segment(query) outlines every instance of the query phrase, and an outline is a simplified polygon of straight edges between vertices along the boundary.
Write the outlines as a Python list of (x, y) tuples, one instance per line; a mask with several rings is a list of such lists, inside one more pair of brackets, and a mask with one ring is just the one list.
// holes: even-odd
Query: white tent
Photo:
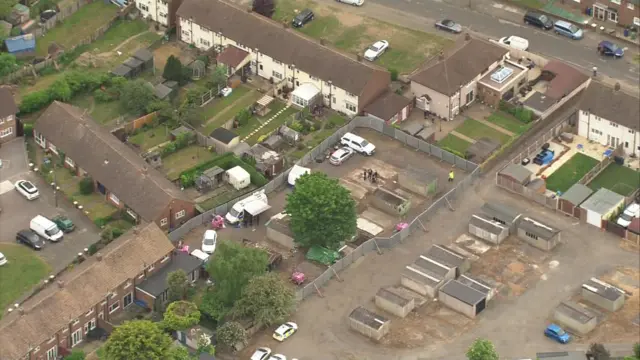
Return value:
[(246, 187), (250, 184), (250, 174), (240, 166), (236, 166), (226, 171), (226, 176), (228, 183), (232, 185), (237, 191)]
[(304, 108), (308, 107), (313, 104), (315, 99), (320, 95), (320, 90), (314, 85), (310, 83), (304, 83), (296, 88), (292, 93), (292, 102), (296, 105)]
[(311, 169), (297, 165), (294, 165), (291, 169), (288, 176), (288, 181), (289, 185), (294, 186), (297, 179), (301, 177), (302, 175), (307, 174), (311, 172)]

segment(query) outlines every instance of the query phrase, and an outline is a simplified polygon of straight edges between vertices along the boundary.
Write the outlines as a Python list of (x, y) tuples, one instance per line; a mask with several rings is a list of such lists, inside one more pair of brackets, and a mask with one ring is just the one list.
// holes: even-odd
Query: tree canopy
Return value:
[(223, 345), (228, 347), (233, 348), (238, 344), (246, 344), (248, 336), (243, 326), (237, 322), (231, 321), (227, 322), (218, 328), (216, 332), (216, 338), (218, 342)]
[(306, 174), (296, 180), (295, 190), (287, 196), (286, 213), (291, 216), (290, 227), (295, 236), (295, 241), (304, 246), (320, 245), (331, 249), (336, 249), (340, 242), (347, 240), (356, 234), (357, 226), (357, 220), (355, 202), (351, 197), (349, 191), (339, 184), (338, 180), (330, 178), (325, 174), (320, 172), (315, 172), (310, 174)]
[(224, 241), (219, 241), (212, 259), (207, 265), (207, 271), (212, 278), (216, 281), (215, 287), (205, 293), (200, 310), (212, 318), (221, 321), (233, 305), (240, 297), (244, 288), (252, 278), (264, 274), (268, 264), (268, 258), (266, 253), (262, 249), (246, 247), (234, 242)]
[(120, 94), (120, 100), (123, 108), (137, 116), (147, 114), (147, 107), (154, 101), (155, 97), (151, 86), (141, 79), (130, 81), (123, 85)]
[(104, 348), (105, 360), (126, 360), (135, 359), (158, 360), (165, 360), (171, 347), (172, 341), (170, 337), (159, 328), (158, 324), (145, 320), (140, 320), (136, 321), (129, 321), (115, 328), (105, 344)]
[(7, 18), (11, 15), (12, 10), (13, 6), (17, 4), (19, 0), (0, 0), (0, 19)]
[(253, 0), (252, 10), (266, 17), (271, 18), (275, 12), (275, 4), (274, 0)]
[(178, 82), (182, 82), (183, 76), (183, 69), (182, 71), (183, 66), (178, 58), (171, 54), (167, 60), (163, 72), (163, 77), (164, 79)]
[(73, 350), (70, 354), (64, 357), (64, 360), (85, 360), (86, 358), (86, 354), (81, 350)]
[(184, 270), (179, 269), (168, 274), (167, 278), (168, 290), (168, 301), (171, 302), (181, 300), (185, 300), (187, 297), (190, 285), (186, 274)]
[(253, 319), (258, 323), (268, 326), (286, 319), (293, 312), (295, 305), (295, 294), (292, 290), (279, 275), (272, 273), (252, 278), (242, 292), (242, 297), (235, 304), (233, 313), (237, 316), (248, 316)]
[(589, 354), (593, 356), (593, 360), (610, 360), (611, 356), (609, 352), (604, 346), (603, 344), (597, 343), (592, 343), (589, 348), (588, 353)]
[(49, 88), (49, 97), (51, 101), (56, 100), (66, 102), (72, 97), (73, 93), (68, 83), (63, 79), (59, 79), (53, 82)]
[(217, 65), (211, 75), (207, 83), (207, 87), (211, 89), (218, 90), (226, 86), (227, 75), (228, 71), (226, 66), (222, 65)]
[[(3, 77), (9, 74), (14, 71), (17, 67), (16, 66), (17, 63), (16, 58), (13, 54), (5, 53), (0, 53), (0, 77)], [(5, 30), (0, 30), (0, 32), (3, 31)], [(1, 3), (2, 0), (0, 0)], [(1, 38), (1, 33), (0, 36)]]
[(469, 360), (499, 360), (499, 356), (495, 349), (493, 344), (489, 340), (483, 339), (477, 339), (473, 343), (468, 350), (466, 354)]
[(196, 304), (188, 301), (174, 301), (168, 305), (164, 314), (164, 318), (163, 322), (166, 329), (173, 331), (189, 329), (199, 323), (201, 314)]

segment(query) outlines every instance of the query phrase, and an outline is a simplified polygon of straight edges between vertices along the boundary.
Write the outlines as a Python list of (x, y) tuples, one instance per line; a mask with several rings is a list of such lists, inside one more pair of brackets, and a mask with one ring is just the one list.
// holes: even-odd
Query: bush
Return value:
[(100, 234), (100, 236), (104, 245), (108, 245), (114, 238), (114, 233), (112, 228), (108, 226), (104, 228)]
[(389, 73), (390, 71), (390, 76), (392, 81), (396, 81), (398, 78), (398, 74), (399, 76), (398, 70), (394, 68), (388, 68)]
[(88, 254), (90, 255), (94, 255), (98, 250), (98, 248), (96, 244), (91, 244), (88, 248)]
[(48, 105), (51, 101), (47, 90), (42, 90), (40, 91), (32, 92), (28, 94), (23, 97), (21, 102), (19, 108), (21, 114), (28, 114), (39, 110), (43, 108)]
[(181, 185), (186, 188), (194, 185), (197, 178), (203, 171), (214, 166), (218, 166), (223, 169), (227, 170), (236, 166), (240, 166), (250, 174), (252, 183), (259, 187), (264, 186), (268, 181), (264, 176), (256, 170), (256, 168), (236, 156), (232, 153), (226, 153), (207, 162), (201, 164), (193, 168), (183, 171), (180, 175)]
[(217, 329), (216, 336), (217, 341), (221, 344), (231, 348), (235, 348), (238, 343), (245, 344), (247, 340), (247, 333), (242, 325), (233, 321), (231, 321), (224, 324)]
[(47, 66), (43, 68), (38, 72), (40, 76), (45, 76), (54, 74), (58, 72), (54, 67), (50, 66)]
[(463, 159), (465, 159), (468, 157), (465, 155), (458, 151), (445, 146), (443, 147), (441, 147), (441, 149), (457, 156)]
[(94, 182), (92, 178), (88, 176), (85, 176), (79, 183), (79, 190), (82, 195), (88, 195), (94, 192)]
[(94, 100), (100, 103), (106, 103), (115, 100), (115, 99), (116, 98), (106, 91), (101, 89), (96, 89), (93, 93)]
[(245, 108), (240, 111), (235, 117), (236, 121), (237, 121), (239, 126), (243, 126), (247, 125), (252, 116), (252, 115), (251, 111), (247, 108)]
[(516, 106), (505, 101), (501, 101), (499, 104), (499, 109), (510, 114), (520, 121), (526, 124), (531, 123), (534, 119), (534, 112), (521, 106)]
[(34, 134), (33, 125), (32, 123), (27, 123), (23, 124), (23, 133), (25, 138), (32, 138)]
[(94, 224), (99, 228), (103, 228), (113, 219), (109, 216), (105, 217), (97, 218), (94, 220)]

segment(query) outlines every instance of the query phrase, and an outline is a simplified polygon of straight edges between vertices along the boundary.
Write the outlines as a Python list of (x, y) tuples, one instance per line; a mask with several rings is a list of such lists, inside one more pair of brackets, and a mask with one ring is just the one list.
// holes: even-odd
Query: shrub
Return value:
[(398, 74), (399, 76), (398, 70), (394, 68), (388, 68), (389, 73), (390, 71), (390, 76), (392, 81), (396, 81), (398, 78)]
[(40, 76), (45, 76), (54, 74), (58, 72), (54, 67), (50, 66), (46, 66), (43, 68), (38, 72)]
[(125, 230), (122, 229), (118, 227), (116, 227), (112, 229), (113, 237), (114, 239), (120, 237), (123, 233), (124, 235)]
[(33, 132), (33, 124), (29, 123), (25, 123), (24, 125), (23, 123), (23, 133), (25, 138), (32, 138), (34, 133)]
[(259, 187), (263, 186), (269, 181), (261, 173), (257, 171), (255, 167), (237, 157), (232, 153), (225, 153), (225, 154), (190, 169), (183, 171), (180, 175), (181, 185), (186, 188), (195, 185), (195, 179), (205, 170), (214, 166), (218, 166), (223, 169), (227, 170), (236, 166), (240, 166), (250, 174), (252, 183)]
[(110, 216), (106, 216), (108, 217), (95, 218), (94, 223), (97, 227), (102, 228), (103, 228), (112, 220)]
[(251, 111), (249, 109), (245, 108), (240, 111), (235, 117), (236, 121), (237, 121), (239, 126), (243, 126), (247, 125), (252, 115)]
[(114, 233), (112, 228), (108, 226), (104, 228), (100, 234), (103, 244), (106, 245), (110, 243), (114, 238)]
[(79, 183), (79, 190), (82, 195), (88, 195), (94, 192), (94, 182), (92, 178), (88, 176), (85, 176)]
[(48, 91), (44, 90), (33, 92), (28, 94), (23, 97), (19, 107), (21, 114), (26, 114), (34, 112), (39, 110), (48, 105), (51, 102)]
[(445, 146), (444, 145), (441, 149), (457, 156), (463, 159), (466, 159), (467, 157), (466, 155), (461, 153), (461, 152), (450, 148)]
[(88, 254), (90, 255), (94, 255), (98, 250), (98, 248), (96, 244), (91, 244), (88, 248)]
[(111, 95), (111, 94), (104, 90), (100, 89), (96, 89), (93, 93), (94, 100), (100, 103), (106, 103), (115, 100), (114, 96)]

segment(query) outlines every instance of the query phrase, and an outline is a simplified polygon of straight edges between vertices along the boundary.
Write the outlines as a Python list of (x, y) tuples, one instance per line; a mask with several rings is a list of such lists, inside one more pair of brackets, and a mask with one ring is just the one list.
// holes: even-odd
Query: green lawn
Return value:
[(576, 183), (589, 171), (596, 165), (597, 165), (599, 161), (591, 157), (581, 153), (576, 153), (566, 162), (546, 179), (546, 185), (547, 189), (556, 192), (565, 192)]
[(131, 116), (124, 111), (118, 101), (115, 101), (103, 103), (95, 101), (93, 96), (86, 94), (75, 96), (70, 102), (70, 103), (81, 108), (89, 110), (89, 113), (94, 120), (99, 123), (104, 125), (112, 122), (122, 116), (124, 122), (131, 120), (136, 117)]
[(60, 187), (60, 191), (65, 194), (65, 196), (71, 200), (76, 201), (83, 206), (83, 211), (88, 212), (88, 217), (93, 220), (110, 216), (119, 210), (114, 206), (107, 202), (104, 195), (97, 192), (92, 193), (88, 195), (82, 195), (79, 191), (79, 183), (82, 178), (75, 176), (74, 177), (68, 169), (61, 167), (57, 167), (55, 171), (55, 181)]
[(134, 20), (119, 20), (108, 30), (104, 34), (104, 35), (90, 45), (91, 52), (100, 53), (111, 51), (127, 39), (148, 30), (148, 25), (143, 20), (138, 19)]
[(128, 141), (139, 146), (141, 151), (146, 151), (163, 143), (169, 141), (169, 135), (170, 129), (164, 126), (159, 126), (145, 131), (141, 131), (132, 136), (128, 137)]
[(180, 175), (180, 173), (184, 171), (216, 157), (216, 153), (212, 152), (205, 148), (196, 145), (192, 145), (167, 156), (162, 159), (162, 166), (169, 180), (174, 181), (178, 179)]
[(85, 39), (90, 37), (96, 30), (107, 24), (117, 13), (119, 8), (115, 5), (99, 1), (95, 1), (82, 7), (76, 12), (52, 29), (47, 32), (43, 37), (38, 38), (36, 51), (39, 56), (43, 56), (47, 54), (47, 49), (51, 43), (56, 43), (64, 49), (70, 49)]
[[(242, 89), (240, 94), (233, 99), (229, 100), (238, 89), (234, 89), (234, 92), (229, 97), (221, 99), (220, 101), (213, 106), (217, 109), (214, 115), (219, 114), (215, 121), (210, 121), (203, 130), (205, 135), (209, 135), (214, 130), (235, 117), (240, 111), (249, 107), (255, 103), (263, 94), (245, 87), (237, 88)], [(209, 117), (205, 117), (205, 119), (210, 119)]]
[[(7, 307), (31, 289), (50, 272), (50, 267), (39, 257), (35, 251), (25, 246), (14, 244), (0, 243), (0, 252), (4, 254), (8, 261), (8, 263), (0, 267), (0, 308), (4, 310), (0, 314), (0, 318)], [(7, 241), (12, 239), (3, 239)]]
[(457, 127), (455, 131), (463, 135), (465, 135), (473, 139), (478, 140), (482, 138), (488, 138), (496, 141), (502, 144), (506, 143), (511, 137), (494, 129), (484, 124), (470, 118), (467, 118), (464, 123)]
[(628, 196), (632, 194), (636, 189), (640, 187), (640, 172), (639, 172), (627, 167), (612, 163), (606, 168), (594, 179), (587, 185), (595, 191), (602, 187), (615, 192), (621, 195)]
[[(277, 129), (286, 122), (286, 121), (290, 119), (292, 115), (298, 112), (299, 110), (293, 107), (289, 107), (289, 108), (282, 112), (279, 116), (272, 120), (269, 124), (265, 125), (262, 129), (246, 140), (249, 145), (254, 145), (262, 135), (267, 134)], [(275, 112), (271, 113), (275, 115)], [(245, 136), (249, 134), (247, 133)]]
[(455, 151), (460, 154), (464, 155), (469, 147), (473, 144), (452, 134), (449, 134), (439, 141), (437, 145), (442, 148), (450, 149)]
[(505, 113), (501, 111), (496, 111), (487, 118), (486, 120), (507, 130), (519, 135), (527, 131), (530, 127), (532, 123), (528, 124), (525, 124), (509, 114)]
[(203, 108), (203, 113), (205, 121), (210, 119), (218, 114), (231, 104), (242, 97), (250, 91), (251, 89), (245, 86), (240, 86), (240, 87), (233, 89), (232, 93), (228, 96), (224, 98), (219, 99), (215, 99), (208, 104)]

